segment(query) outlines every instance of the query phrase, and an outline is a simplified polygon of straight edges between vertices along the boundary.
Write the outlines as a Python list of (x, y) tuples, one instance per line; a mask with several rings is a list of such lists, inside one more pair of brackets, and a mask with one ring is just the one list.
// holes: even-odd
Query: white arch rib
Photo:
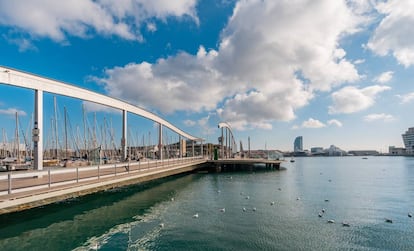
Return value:
[(146, 118), (162, 125), (170, 129), (176, 133), (190, 140), (197, 141), (201, 141), (201, 139), (193, 136), (183, 131), (164, 119), (150, 112), (138, 107), (120, 100), (82, 88), (78, 87), (58, 81), (42, 77), (6, 67), (0, 66), (0, 83), (36, 90), (41, 90), (47, 92), (61, 95), (76, 98), (87, 101), (126, 111)]

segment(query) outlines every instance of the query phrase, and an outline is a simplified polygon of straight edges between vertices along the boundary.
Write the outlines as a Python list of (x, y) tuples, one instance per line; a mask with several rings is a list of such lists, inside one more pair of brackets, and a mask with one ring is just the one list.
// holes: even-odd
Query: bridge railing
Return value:
[(5, 173), (0, 173), (0, 196), (6, 196), (12, 194), (17, 194), (32, 193), (37, 190), (49, 190), (57, 188), (62, 188), (91, 183), (98, 183), (102, 181), (124, 177), (141, 172), (143, 173), (159, 169), (161, 170), (175, 168), (184, 165), (198, 164), (205, 159), (201, 156), (195, 157), (178, 158), (159, 160), (133, 161), (83, 167), (55, 168), (50, 168), (46, 170), (38, 171), (12, 171)]

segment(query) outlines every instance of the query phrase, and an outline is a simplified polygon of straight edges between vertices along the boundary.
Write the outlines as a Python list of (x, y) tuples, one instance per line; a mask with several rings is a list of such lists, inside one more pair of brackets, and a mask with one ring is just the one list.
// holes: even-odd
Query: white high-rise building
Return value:
[(406, 151), (406, 153), (410, 155), (414, 155), (414, 127), (410, 127), (403, 135), (402, 133), (402, 136), (404, 143)]

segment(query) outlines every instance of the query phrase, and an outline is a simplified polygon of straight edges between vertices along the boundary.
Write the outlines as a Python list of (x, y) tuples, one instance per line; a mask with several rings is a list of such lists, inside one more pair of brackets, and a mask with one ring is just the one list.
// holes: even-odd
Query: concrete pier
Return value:
[(280, 165), (283, 161), (281, 160), (256, 159), (250, 158), (246, 158), (238, 159), (235, 158), (231, 159), (208, 160), (209, 165), (215, 168), (216, 171), (221, 171), (225, 169), (228, 170), (240, 170), (251, 169), (255, 166), (259, 165), (263, 165), (266, 169), (274, 169), (278, 170), (281, 168)]

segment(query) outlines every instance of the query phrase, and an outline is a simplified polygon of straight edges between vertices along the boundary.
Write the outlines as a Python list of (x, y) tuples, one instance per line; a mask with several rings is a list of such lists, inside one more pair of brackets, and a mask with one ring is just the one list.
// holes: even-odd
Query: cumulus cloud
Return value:
[(375, 78), (374, 79), (375, 82), (382, 84), (389, 82), (392, 78), (394, 73), (393, 71), (386, 71), (388, 72), (384, 72), (380, 74), (380, 75)]
[(381, 21), (367, 44), (367, 47), (379, 55), (383, 56), (391, 54), (398, 60), (398, 62), (406, 67), (408, 67), (414, 64), (414, 33), (411, 31), (414, 26), (414, 2), (410, 0), (399, 0), (397, 1), (382, 1), (377, 4), (376, 9), (380, 14), (385, 16)]
[(17, 113), (18, 116), (25, 116), (28, 114), (25, 111), (17, 109), (18, 108), (10, 108), (6, 109), (0, 109), (0, 114), (3, 115), (13, 116)]
[(109, 36), (114, 35), (129, 40), (143, 40), (142, 36), (140, 32), (140, 28), (144, 21), (154, 17), (163, 20), (170, 16), (180, 17), (185, 16), (191, 16), (197, 23), (198, 21), (195, 10), (196, 0), (171, 1), (165, 0), (143, 1), (145, 0), (122, 0), (118, 1), (102, 0), (95, 1), (91, 0), (59, 1), (49, 0), (33, 0), (29, 1), (0, 1), (0, 24), (2, 24), (29, 34), (33, 37), (45, 37), (50, 38), (55, 41), (62, 42), (66, 40), (66, 36), (70, 35), (84, 38), (89, 36), (94, 32), (102, 35)]
[(311, 118), (307, 119), (309, 120), (303, 122), (302, 125), (303, 128), (321, 128), (326, 127), (326, 125), (318, 120)]
[(403, 95), (395, 95), (400, 99), (400, 103), (403, 104), (412, 102), (414, 99), (414, 92), (410, 92), (412, 93), (408, 93)]
[(358, 81), (360, 77), (353, 63), (346, 59), (346, 51), (338, 45), (341, 38), (358, 30), (360, 19), (346, 1), (317, 0), (283, 1), (266, 1), (252, 0), (238, 2), (230, 19), (221, 36), (218, 48), (207, 50), (201, 46), (196, 55), (191, 55), (185, 52), (159, 60), (152, 64), (146, 62), (134, 63), (106, 70), (104, 77), (100, 79), (110, 95), (126, 99), (145, 107), (150, 106), (164, 113), (170, 113), (180, 110), (195, 112), (216, 111), (222, 120), (231, 123), (233, 128), (242, 129), (256, 128), (272, 129), (272, 121), (289, 121), (295, 118), (295, 110), (305, 106), (313, 97), (315, 91), (329, 91), (333, 87), (344, 83)]
[(196, 121), (190, 120), (185, 120), (184, 123), (186, 126), (191, 127), (195, 126), (197, 124)]
[(393, 121), (394, 119), (393, 115), (381, 113), (379, 114), (370, 114), (365, 116), (364, 119), (365, 121), (370, 122), (376, 121), (380, 120), (386, 122)]
[(201, 131), (201, 133), (200, 134), (208, 137), (210, 135), (214, 134), (216, 130), (217, 126), (216, 124), (213, 126), (211, 126), (209, 122), (212, 114), (208, 114), (208, 115), (201, 118), (197, 120), (186, 120), (184, 121), (184, 125), (191, 127), (197, 126)]
[(334, 119), (327, 121), (328, 126), (329, 125), (333, 125), (338, 127), (342, 127), (343, 126), (342, 122), (339, 121), (335, 119)]
[(332, 96), (333, 105), (329, 107), (329, 114), (349, 113), (353, 113), (366, 109), (370, 107), (375, 103), (375, 99), (377, 95), (384, 91), (392, 89), (390, 87), (386, 86), (375, 85), (364, 88), (359, 89), (354, 86), (348, 86), (343, 88), (336, 92), (332, 93), (331, 98)]
[(326, 124), (316, 119), (310, 118), (307, 120), (302, 122), (301, 126), (295, 125), (291, 128), (293, 129), (308, 128), (315, 128), (313, 129), (319, 128), (323, 128), (327, 126), (333, 126), (342, 127), (342, 123), (336, 119), (328, 120)]
[(365, 59), (357, 59), (359, 60), (355, 60), (353, 63), (356, 65), (365, 63)]

